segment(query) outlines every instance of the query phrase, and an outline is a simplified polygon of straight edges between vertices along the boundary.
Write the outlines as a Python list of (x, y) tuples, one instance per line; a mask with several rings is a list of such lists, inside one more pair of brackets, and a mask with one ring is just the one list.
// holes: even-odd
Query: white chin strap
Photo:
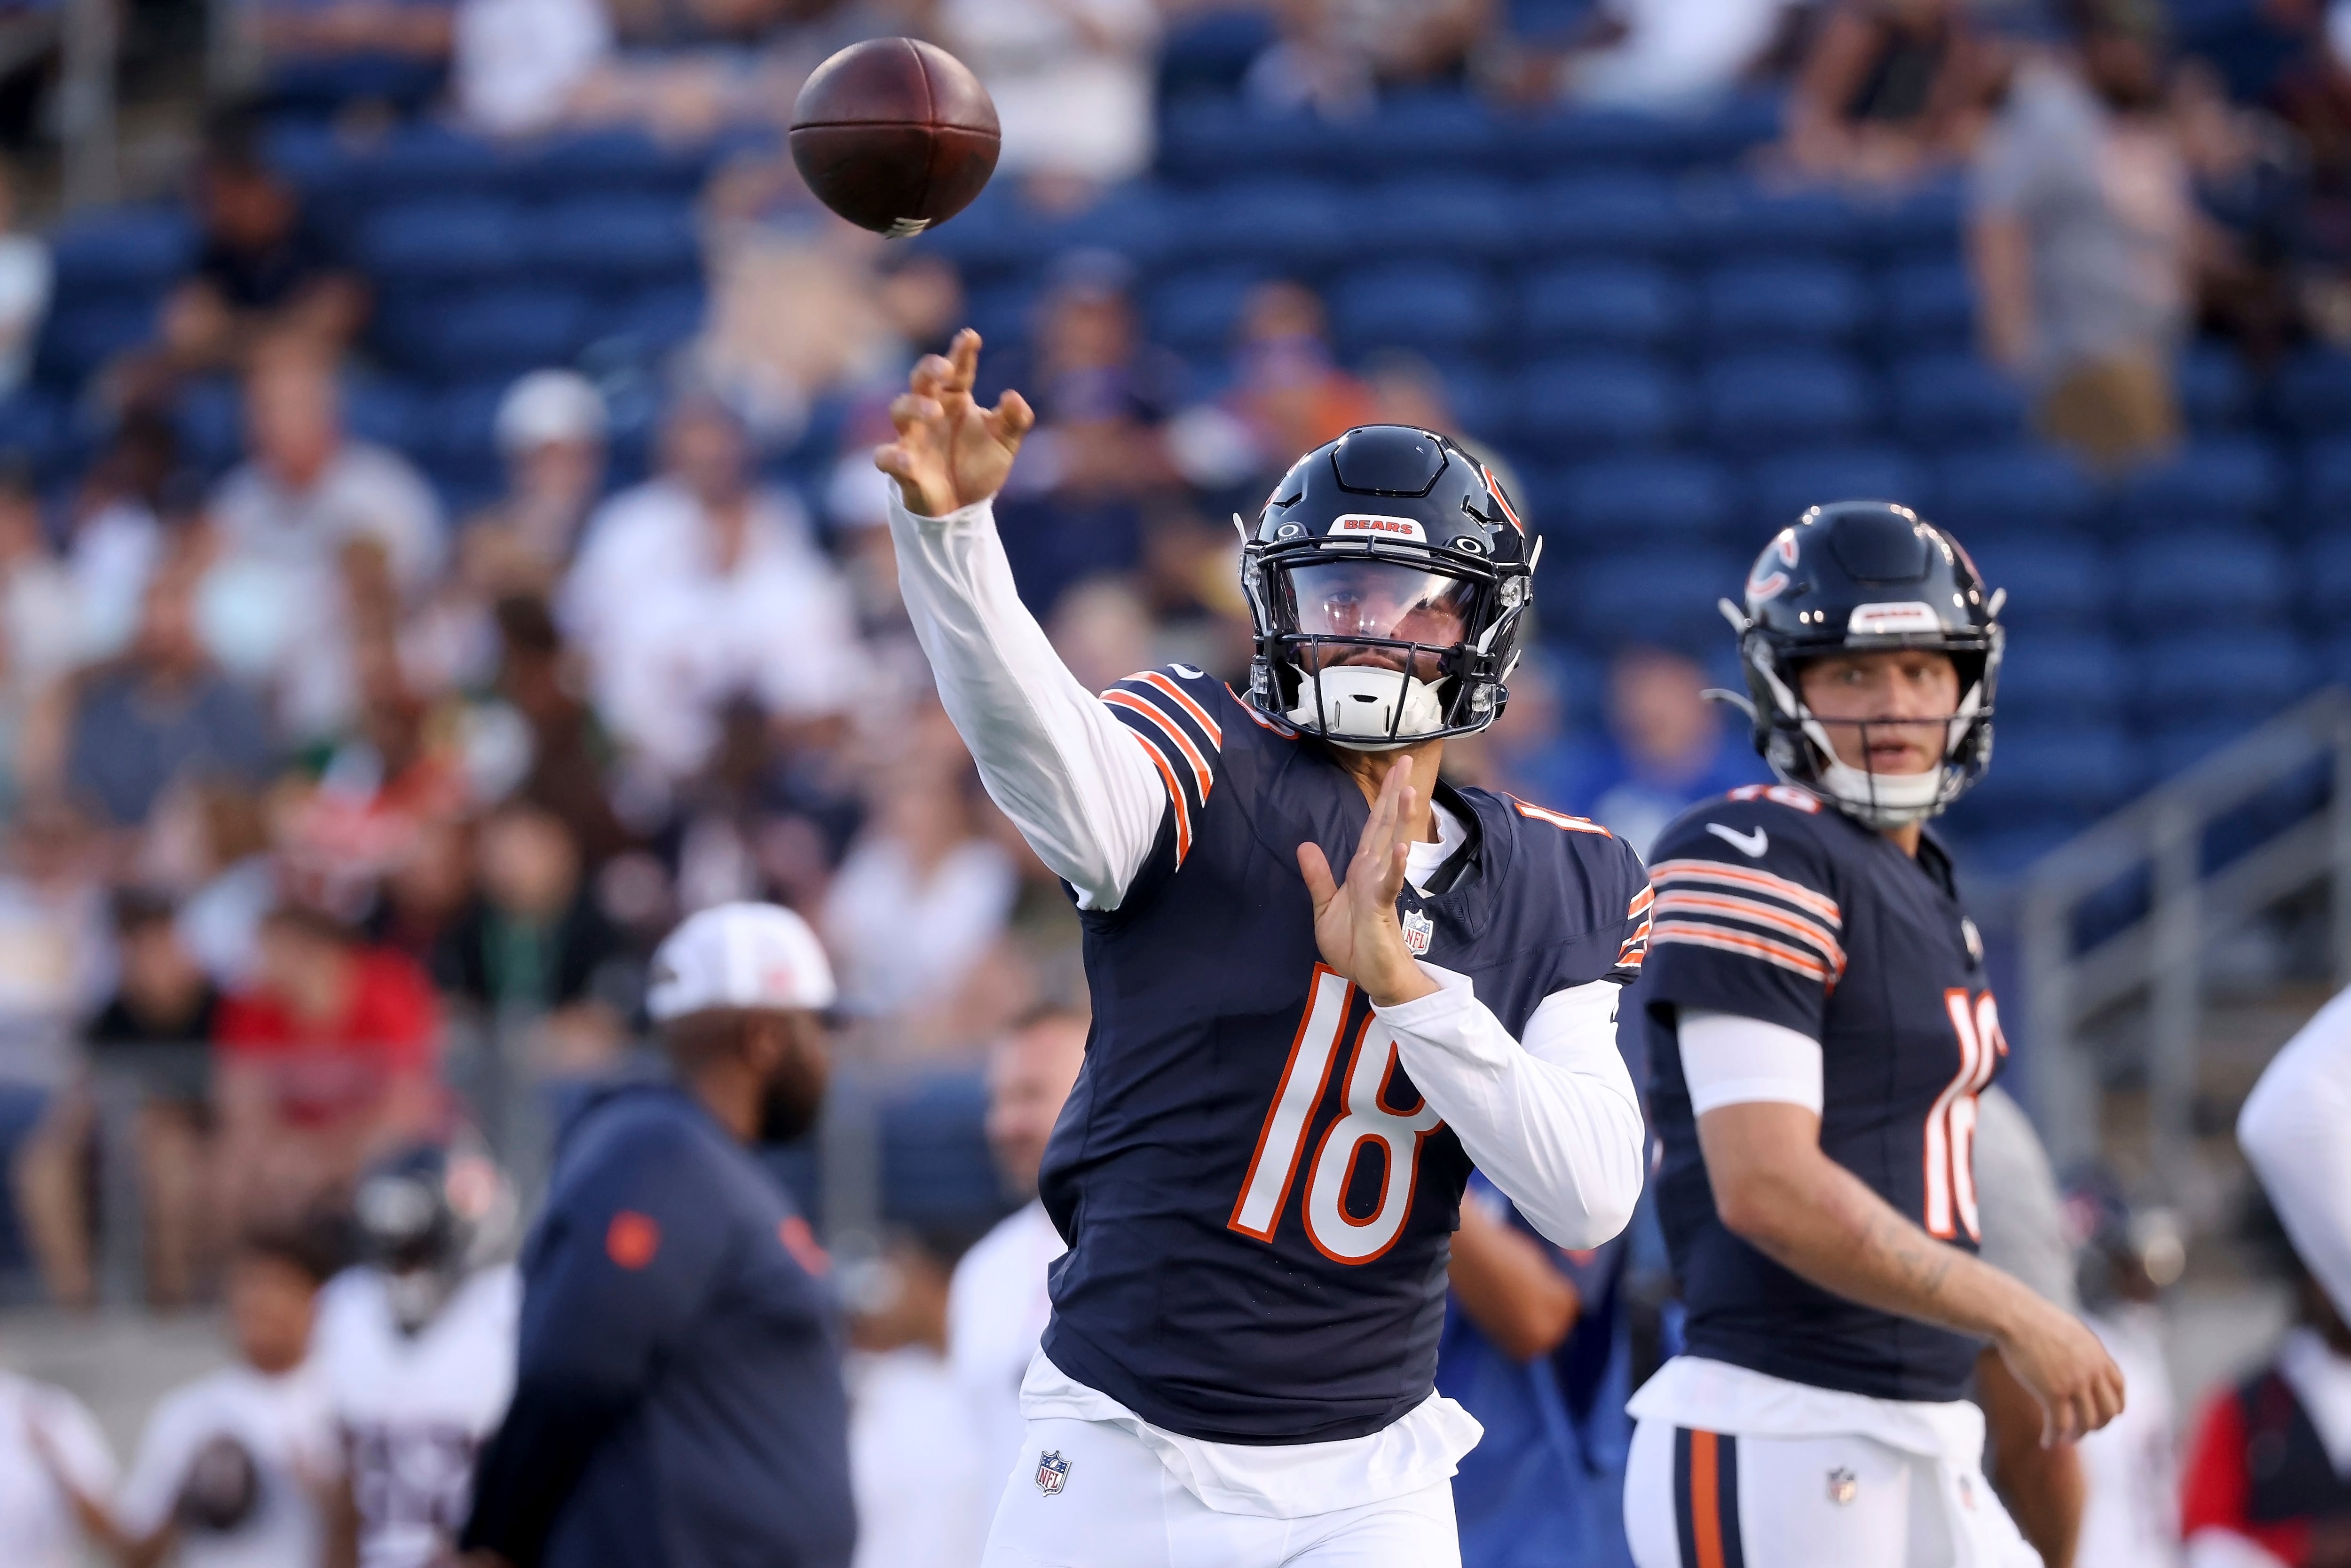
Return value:
[(1297, 728), (1353, 750), (1382, 751), (1413, 744), (1444, 727), (1443, 707), (1434, 685), (1393, 669), (1363, 665), (1329, 666), (1317, 674), (1300, 672), (1299, 703), (1283, 716)]
[(1882, 774), (1854, 767), (1839, 758), (1823, 726), (1781, 680), (1776, 671), (1765, 666), (1762, 671), (1784, 711), (1798, 715), (1801, 728), (1823, 759), (1816, 779), (1806, 787), (1834, 800), (1848, 814), (1875, 830), (1904, 826), (1938, 815), (1949, 802), (1949, 760), (1966, 737), (1980, 706), (1982, 685), (1972, 685), (1946, 726), (1947, 734), (1944, 764), (1917, 774)]

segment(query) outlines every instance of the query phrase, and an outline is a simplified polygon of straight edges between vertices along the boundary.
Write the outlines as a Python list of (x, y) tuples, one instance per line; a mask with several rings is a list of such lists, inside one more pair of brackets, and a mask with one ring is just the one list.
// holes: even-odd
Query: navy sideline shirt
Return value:
[(1980, 940), (1959, 904), (1948, 856), (1929, 836), (1915, 859), (1887, 839), (1788, 785), (1750, 787), (1695, 808), (1665, 831), (1653, 849), (1653, 946), (1635, 998), (1646, 1017), (1652, 1124), (1663, 1147), (1658, 1210), (1687, 1308), (1689, 1353), (1810, 1385), (1889, 1399), (1944, 1401), (1963, 1398), (1979, 1347), (1972, 1338), (1834, 1295), (1779, 1265), (1722, 1224), (1713, 1200), (1677, 1046), (1677, 1016), (1686, 1009), (1763, 1019), (1821, 1042), (1824, 1070), (1821, 1149), (1928, 1233), (1972, 1253), (1978, 1249), (1971, 1155), (1976, 1095), (1999, 1071), (2007, 1051), (1983, 968)]
[(517, 1391), (505, 1423), (483, 1455), (465, 1546), (490, 1548), (524, 1568), (837, 1568), (849, 1562), (855, 1538), (837, 1325), (813, 1234), (773, 1177), (682, 1088), (642, 1083), (611, 1091), (584, 1112), (562, 1142), (547, 1210), (527, 1247)]

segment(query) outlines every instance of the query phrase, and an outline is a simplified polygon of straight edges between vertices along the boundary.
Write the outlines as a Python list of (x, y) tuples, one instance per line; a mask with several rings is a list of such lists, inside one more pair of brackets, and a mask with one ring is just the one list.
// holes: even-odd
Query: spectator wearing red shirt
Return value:
[(362, 1166), (389, 1149), (431, 1133), (444, 1109), (435, 1074), (442, 1024), (437, 999), (423, 969), (393, 950), (365, 946), (332, 917), (301, 905), (286, 905), (269, 915), (260, 930), (255, 985), (222, 1002), (216, 1020), (215, 1101), (220, 1124), (223, 1196), (228, 1212), (246, 1223), (284, 1222), (350, 1180)]
[(2294, 1275), (2299, 1319), (2270, 1361), (2245, 1381), (2213, 1398), (2199, 1421), (2183, 1477), (2183, 1534), (2189, 1568), (2351, 1568), (2351, 1330), (2271, 1220), (2262, 1228)]

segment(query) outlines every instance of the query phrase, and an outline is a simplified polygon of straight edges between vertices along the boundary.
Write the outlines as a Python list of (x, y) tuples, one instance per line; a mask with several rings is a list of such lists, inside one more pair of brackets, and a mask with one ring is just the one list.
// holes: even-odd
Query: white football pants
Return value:
[[(1217, 1512), (1200, 1501), (1133, 1435), (1113, 1424), (1062, 1418), (1028, 1420), (1020, 1458), (1002, 1492), (981, 1568), (1459, 1568), (1459, 1547), (1449, 1479), (1388, 1501), (1287, 1520)], [(1048, 1492), (1037, 1483), (1040, 1456), (1055, 1452), (1066, 1464), (1058, 1490)]]
[(1942, 1463), (1859, 1436), (1771, 1437), (1718, 1435), (1646, 1419), (1637, 1425), (1627, 1466), (1624, 1513), (1633, 1557), (1639, 1568), (2041, 1568), (2041, 1557), (2022, 1538), (1980, 1471)]

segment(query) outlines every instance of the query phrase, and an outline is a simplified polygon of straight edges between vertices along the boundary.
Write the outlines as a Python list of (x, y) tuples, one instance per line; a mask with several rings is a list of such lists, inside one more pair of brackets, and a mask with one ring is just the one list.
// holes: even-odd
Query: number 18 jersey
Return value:
[[(1117, 910), (1085, 913), (1084, 956), (1095, 1014), (1083, 1071), (1053, 1134), (1040, 1178), (1041, 1198), (1071, 1250), (1054, 1265), (1044, 1353), (1061, 1372), (1169, 1432), (1221, 1444), (1300, 1444), (1365, 1437), (1402, 1417), (1431, 1395), (1447, 1294), (1447, 1260), (1470, 1162), (1455, 1135), (1423, 1102), (1363, 994), (1320, 963), (1296, 846), (1311, 841), (1343, 873), (1370, 810), (1359, 786), (1322, 747), (1265, 722), (1221, 684), (1179, 664), (1120, 682), (1103, 699), (1149, 749), (1171, 798), (1156, 846)], [(1439, 801), (1468, 827), (1468, 841), (1420, 892), (1407, 883), (1400, 900), (1408, 946), (1471, 980), (1476, 996), (1517, 1039), (1546, 996), (1578, 985), (1631, 978), (1645, 952), (1648, 887), (1637, 856), (1598, 826), (1479, 790), (1440, 789)]]
[(1635, 994), (1648, 1032), (1651, 1122), (1663, 1148), (1658, 1209), (1687, 1311), (1689, 1352), (1799, 1383), (1887, 1399), (1946, 1401), (1961, 1397), (1979, 1346), (1969, 1337), (1833, 1295), (1772, 1261), (1722, 1224), (1713, 1201), (1678, 1049), (1676, 1020), (1684, 1009), (1753, 1018), (1794, 1030), (1822, 1044), (1823, 1076), (1821, 1149), (1933, 1236), (1973, 1252), (1979, 1237), (1971, 1155), (1976, 1095), (1996, 1074), (2007, 1051), (1983, 969), (1980, 939), (1959, 905), (1949, 859), (1930, 837), (1916, 856), (1791, 786), (1750, 787), (1687, 811), (1652, 847), (1653, 949)]

